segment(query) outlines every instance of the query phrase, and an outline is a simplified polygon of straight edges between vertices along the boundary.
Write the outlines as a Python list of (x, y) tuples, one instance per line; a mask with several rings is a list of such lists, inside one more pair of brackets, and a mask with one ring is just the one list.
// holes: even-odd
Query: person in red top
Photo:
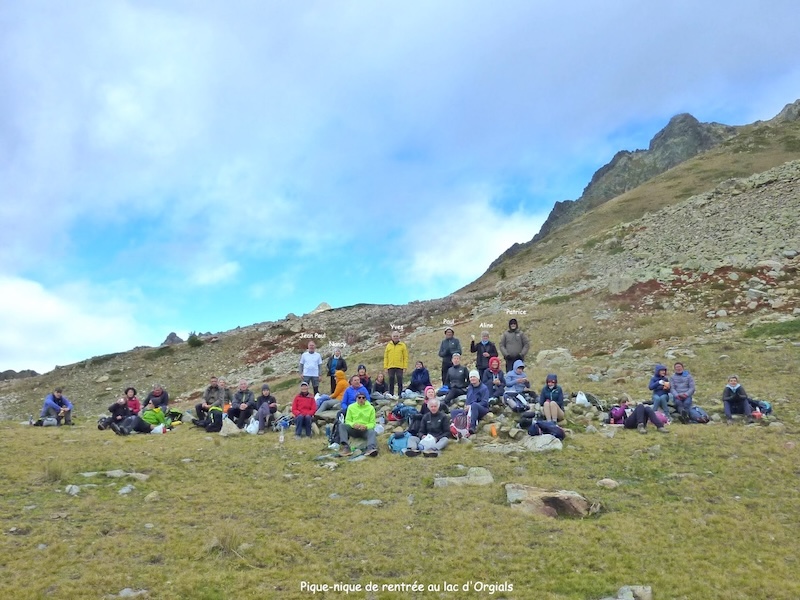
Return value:
[(305, 430), (307, 437), (311, 438), (312, 432), (311, 427), (313, 416), (317, 410), (315, 398), (309, 392), (309, 387), (307, 382), (300, 383), (300, 393), (293, 399), (291, 411), (295, 418), (296, 428), (295, 437), (299, 439), (302, 435), (303, 430)]
[(128, 387), (125, 391), (125, 401), (126, 399), (128, 409), (130, 410), (132, 415), (138, 415), (141, 410), (141, 405), (137, 395), (136, 389), (132, 387)]

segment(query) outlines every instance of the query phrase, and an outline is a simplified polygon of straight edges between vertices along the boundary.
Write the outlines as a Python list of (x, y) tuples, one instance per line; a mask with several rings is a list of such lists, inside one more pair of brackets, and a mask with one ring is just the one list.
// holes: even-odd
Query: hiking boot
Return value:
[(376, 448), (370, 448), (372, 449), (368, 449), (364, 452), (364, 456), (373, 457), (377, 457), (378, 455), (378, 449)]
[(423, 451), (423, 457), (429, 458), (434, 457), (438, 457), (439, 452), (435, 449), (430, 449)]
[(415, 457), (420, 455), (420, 451), (418, 449), (414, 449), (406, 448), (405, 452), (406, 456), (413, 457)]
[(660, 433), (665, 434), (669, 433), (669, 431), (666, 426), (664, 426), (657, 428), (657, 430)]
[(350, 456), (352, 455), (352, 451), (349, 445), (345, 444), (344, 444), (340, 447), (339, 451), (339, 455), (345, 457)]
[(115, 434), (120, 435), (124, 435), (122, 431), (117, 423), (111, 423), (109, 427)]
[(726, 425), (731, 425), (733, 424), (733, 420), (731, 418), (727, 418), (725, 422)]
[(745, 423), (747, 424), (751, 424), (755, 422), (755, 420), (751, 415), (747, 415), (745, 418)]
[(257, 435), (263, 435), (267, 432), (264, 430), (259, 430), (257, 433)]
[(683, 410), (682, 410), (679, 415), (679, 421), (684, 424), (688, 424), (689, 422), (689, 416), (687, 411)]
[(640, 434), (646, 434), (647, 432), (646, 425), (644, 424), (639, 424), (637, 427), (637, 429)]
[(195, 418), (193, 418), (192, 421), (191, 421), (194, 426), (199, 427), (201, 426), (200, 421), (199, 419)]

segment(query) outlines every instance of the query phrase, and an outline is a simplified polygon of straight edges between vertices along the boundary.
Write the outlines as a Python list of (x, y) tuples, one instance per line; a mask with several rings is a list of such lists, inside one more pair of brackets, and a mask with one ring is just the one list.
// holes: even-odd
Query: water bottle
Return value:
[(29, 425), (31, 425), (31, 427), (34, 423), (33, 416), (32, 413), (29, 417)]
[(331, 425), (329, 424), (328, 423), (325, 427), (325, 431), (326, 439), (330, 439), (331, 433)]
[(283, 444), (285, 440), (285, 427), (283, 423), (282, 423), (280, 428), (279, 437), (279, 444)]
[(381, 415), (378, 420), (378, 421), (381, 425), (385, 425), (385, 417), (382, 415)]

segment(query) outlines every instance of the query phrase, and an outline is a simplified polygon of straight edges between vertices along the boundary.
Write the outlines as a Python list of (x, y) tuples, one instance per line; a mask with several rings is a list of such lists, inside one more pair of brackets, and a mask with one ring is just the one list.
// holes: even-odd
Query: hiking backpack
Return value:
[(395, 453), (402, 453), (407, 447), (408, 441), (411, 436), (408, 432), (404, 432), (400, 433), (395, 433), (390, 436), (388, 440), (388, 445), (390, 452)]
[(754, 410), (758, 409), (763, 415), (768, 415), (772, 413), (772, 407), (771, 403), (754, 399), (749, 398), (748, 400), (751, 406), (751, 409)]
[(416, 414), (409, 415), (408, 420), (408, 433), (411, 435), (417, 435), (421, 427), (421, 423), (423, 415), (418, 413)]
[(529, 404), (522, 394), (514, 393), (506, 393), (503, 397), (504, 403), (514, 412), (524, 412), (529, 410)]
[(397, 420), (404, 420), (408, 418), (412, 415), (418, 414), (419, 411), (413, 406), (407, 406), (402, 403), (398, 403), (390, 412), (395, 416)]
[(465, 438), (470, 436), (469, 429), (469, 414), (468, 410), (457, 409), (452, 411), (451, 417), (450, 431), (454, 439), (459, 439), (460, 436)]
[(705, 410), (700, 407), (696, 406), (692, 406), (689, 411), (689, 417), (691, 422), (704, 424), (709, 422), (710, 418), (708, 414)]

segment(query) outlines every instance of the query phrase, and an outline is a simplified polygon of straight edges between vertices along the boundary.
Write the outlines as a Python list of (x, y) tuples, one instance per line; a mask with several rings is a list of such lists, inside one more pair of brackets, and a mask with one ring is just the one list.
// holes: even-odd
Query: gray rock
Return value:
[(125, 588), (121, 590), (117, 596), (121, 598), (131, 598), (147, 594), (147, 590), (142, 589), (138, 590), (134, 590), (130, 588)]
[(363, 500), (358, 503), (361, 505), (378, 507), (383, 504), (383, 501), (379, 499), (373, 499), (369, 500)]
[(146, 474), (142, 473), (130, 473), (129, 472), (128, 477), (140, 482), (146, 482), (149, 478), (150, 476)]
[(153, 491), (148, 494), (144, 497), (144, 501), (147, 502), (156, 502), (160, 500), (160, 496), (158, 491)]
[(113, 470), (105, 472), (105, 475), (110, 478), (120, 478), (125, 477), (129, 474), (127, 472), (120, 470)]
[(585, 429), (585, 433), (590, 434), (597, 433), (598, 429), (592, 425), (587, 425)]
[(434, 487), (440, 487), (472, 485), (479, 486), (492, 484), (494, 480), (488, 469), (481, 467), (473, 467), (468, 470), (467, 475), (460, 477), (438, 477), (434, 479)]
[(126, 495), (131, 493), (131, 492), (135, 490), (135, 489), (134, 485), (128, 484), (119, 490), (118, 494), (122, 495)]
[(536, 514), (551, 517), (565, 516), (576, 517), (584, 517), (599, 511), (600, 507), (599, 503), (591, 503), (581, 495), (576, 492), (563, 490), (553, 491), (520, 484), (510, 483), (505, 486), (508, 501), (512, 508), (530, 514)]
[(80, 491), (80, 487), (76, 485), (67, 485), (65, 489), (66, 493), (72, 496), (76, 496)]
[(82, 472), (84, 473), (80, 473), (80, 475), (86, 478), (94, 477), (95, 476), (99, 474), (99, 472)]
[(605, 478), (598, 481), (596, 485), (609, 489), (613, 489), (617, 488), (620, 484), (616, 481), (609, 478)]
[(529, 436), (525, 439), (523, 439), (521, 443), (524, 448), (532, 452), (541, 452), (558, 450), (562, 450), (563, 446), (562, 441), (549, 434), (543, 434), (545, 435), (533, 436)]

